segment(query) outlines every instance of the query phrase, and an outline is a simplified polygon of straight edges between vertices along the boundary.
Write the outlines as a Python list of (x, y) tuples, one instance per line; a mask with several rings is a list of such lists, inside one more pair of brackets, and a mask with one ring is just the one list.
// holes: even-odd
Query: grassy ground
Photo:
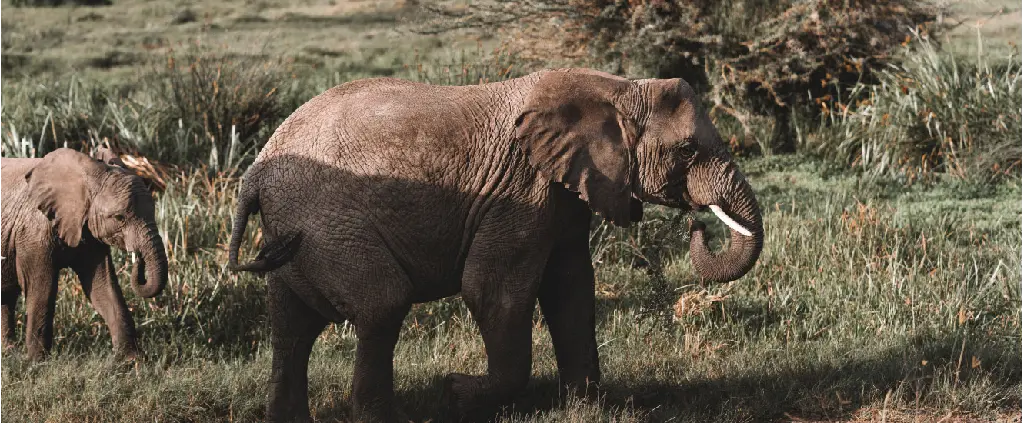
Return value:
[[(765, 212), (766, 248), (751, 274), (731, 284), (700, 286), (689, 266), (685, 225), (670, 211), (652, 207), (643, 223), (630, 230), (596, 229), (592, 250), (598, 273), (598, 334), (606, 390), (596, 403), (555, 399), (555, 363), (548, 336), (538, 316), (534, 339), (534, 380), (501, 421), (939, 421), (1021, 421), (1021, 188), (1019, 178), (984, 184), (939, 177), (909, 186), (886, 176), (867, 177), (807, 156), (776, 156), (742, 161)], [(158, 299), (145, 301), (128, 294), (148, 357), (130, 366), (112, 361), (109, 334), (73, 279), (63, 277), (58, 301), (54, 357), (44, 363), (28, 364), (17, 349), (2, 358), (3, 414), (13, 421), (249, 421), (262, 418), (270, 361), (264, 280), (225, 271), (225, 244), (237, 186), (232, 178), (199, 171), (181, 171), (158, 200), (158, 217), (172, 263), (169, 287)], [(41, 85), (41, 75), (126, 81), (148, 71), (151, 60), (165, 58), (168, 47), (181, 51), (195, 34), (230, 57), (287, 57), (296, 65), (328, 70), (328, 77), (306, 82), (299, 97), (351, 78), (391, 74), (444, 81), (440, 68), (417, 69), (417, 62), (453, 62), (461, 49), (491, 48), (494, 34), (470, 31), (427, 37), (405, 31), (411, 8), (404, 2), (242, 0), (165, 3), (136, 0), (116, 1), (109, 7), (3, 8), (2, 24), (4, 88), (16, 87), (17, 97), (4, 108), (3, 137), (8, 138), (14, 115), (35, 118), (33, 134), (57, 118), (62, 102), (33, 110), (33, 100), (48, 90), (64, 95), (69, 85)], [(483, 344), (461, 301), (456, 298), (415, 307), (407, 320), (396, 353), (396, 388), (401, 409), (414, 421), (438, 420), (442, 377), (449, 372), (483, 373), (486, 361)], [(350, 327), (334, 324), (317, 343), (310, 366), (311, 407), (320, 421), (344, 420), (356, 339)], [(982, 28), (983, 54), (996, 56), (1020, 30), (1020, 4), (964, 0), (951, 3), (955, 19), (969, 22), (950, 35), (948, 47), (968, 57), (977, 54), (977, 31), (966, 26), (995, 13)], [(138, 104), (116, 109), (99, 96), (100, 107), (69, 105), (62, 118), (72, 129), (81, 110), (104, 111), (114, 121)], [(68, 98), (89, 98), (88, 86)], [(703, 216), (720, 235), (724, 228)], [(639, 266), (639, 254), (655, 265)]]
[[(767, 419), (862, 420), (1007, 419), (1018, 418), (1021, 401), (1020, 185), (980, 186), (945, 182), (929, 188), (911, 188), (840, 172), (803, 157), (777, 157), (743, 162), (766, 210), (766, 250), (750, 275), (732, 284), (701, 287), (694, 279), (685, 252), (685, 235), (671, 226), (672, 213), (656, 208), (638, 229), (600, 234), (594, 242), (599, 281), (598, 334), (606, 391), (601, 402), (556, 402), (554, 392), (555, 362), (546, 331), (538, 319), (535, 335), (534, 379), (528, 391), (505, 416), (506, 421), (762, 421)], [(270, 358), (263, 280), (226, 272), (223, 246), (235, 190), (233, 182), (194, 175), (175, 182), (159, 202), (159, 218), (170, 249), (173, 270), (167, 291), (154, 301), (131, 300), (149, 357), (129, 369), (111, 361), (108, 334), (72, 279), (63, 279), (58, 304), (56, 354), (50, 361), (32, 366), (15, 353), (3, 357), (4, 415), (17, 421), (250, 421), (261, 417)], [(459, 299), (417, 306), (408, 318), (396, 351), (396, 383), (400, 404), (412, 420), (422, 421), (439, 415), (440, 377), (449, 372), (482, 372), (486, 363), (481, 339)], [(311, 402), (316, 416), (325, 421), (343, 417), (354, 354), (354, 334), (346, 325), (334, 325), (319, 339), (311, 364)], [(632, 267), (623, 240), (665, 257), (662, 273)], [(663, 242), (646, 238), (653, 232), (669, 233)]]
[(948, 7), (949, 13), (943, 17), (944, 22), (958, 24), (952, 31), (939, 38), (946, 43), (949, 50), (967, 56), (982, 54), (1003, 57), (1015, 47), (1019, 49), (1021, 45), (1021, 3), (1013, 0), (932, 0), (935, 4)]
[(159, 57), (169, 48), (179, 48), (199, 37), (225, 55), (244, 56), (286, 57), (310, 67), (328, 66), (333, 70), (357, 77), (390, 75), (403, 66), (425, 59), (446, 58), (454, 51), (476, 48), (478, 42), (488, 49), (496, 43), (493, 32), (467, 30), (427, 37), (410, 32), (409, 22), (417, 20), (417, 12), (410, 3), (402, 0), (377, 2), (360, 0), (320, 1), (245, 0), (158, 2), (138, 0), (118, 0), (112, 6), (96, 7), (22, 8), (3, 7), (2, 26), (4, 75), (80, 72), (118, 78), (130, 75), (154, 57)]

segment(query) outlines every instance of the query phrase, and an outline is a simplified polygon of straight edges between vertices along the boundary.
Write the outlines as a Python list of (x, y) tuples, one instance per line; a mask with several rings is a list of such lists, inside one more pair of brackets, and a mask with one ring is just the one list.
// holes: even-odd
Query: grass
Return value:
[[(1021, 400), (1021, 189), (1019, 171), (1020, 141), (1020, 66), (1003, 62), (1020, 56), (1005, 42), (1020, 31), (1019, 7), (1009, 4), (974, 8), (973, 0), (953, 1), (954, 18), (977, 20), (999, 11), (980, 37), (962, 27), (943, 40), (943, 50), (921, 50), (872, 92), (871, 103), (854, 103), (825, 122), (801, 123), (805, 154), (742, 159), (740, 165), (754, 186), (765, 214), (766, 249), (750, 275), (727, 285), (700, 285), (689, 266), (685, 215), (649, 206), (644, 222), (622, 230), (595, 222), (591, 249), (597, 272), (598, 336), (605, 388), (599, 401), (557, 400), (555, 358), (539, 313), (535, 325), (533, 378), (529, 387), (497, 420), (510, 422), (673, 421), (1020, 421)], [(226, 243), (239, 172), (282, 118), (310, 97), (344, 81), (371, 76), (393, 76), (440, 84), (470, 84), (516, 76), (526, 71), (503, 52), (489, 53), (497, 40), (480, 30), (425, 37), (401, 31), (412, 7), (406, 2), (231, 1), (178, 4), (125, 0), (103, 7), (4, 7), (1, 133), (4, 156), (37, 156), (65, 143), (75, 148), (113, 142), (173, 166), (166, 191), (159, 194), (157, 216), (172, 264), (166, 292), (146, 301), (126, 291), (148, 357), (129, 366), (112, 360), (108, 330), (67, 273), (60, 281), (54, 356), (41, 364), (25, 362), (20, 349), (3, 354), (1, 413), (14, 421), (254, 421), (262, 419), (271, 355), (264, 280), (226, 271)], [(395, 355), (398, 403), (412, 421), (439, 420), (442, 376), (450, 372), (482, 373), (487, 365), (482, 340), (460, 298), (417, 305), (407, 318)], [(318, 421), (344, 420), (356, 343), (351, 326), (330, 325), (317, 343), (310, 366), (311, 407)], [(920, 170), (904, 159), (925, 148), (940, 151)], [(716, 220), (703, 216), (718, 241), (726, 231)], [(119, 253), (120, 281), (126, 281), (129, 267)], [(891, 155), (880, 160), (859, 153), (866, 149)], [(246, 249), (261, 235), (250, 225)], [(921, 120), (925, 109), (938, 117)]]
[(448, 50), (473, 49), (479, 40), (489, 50), (496, 42), (493, 35), (481, 30), (467, 30), (425, 38), (406, 30), (405, 22), (417, 16), (415, 1), (389, 0), (376, 2), (343, 0), (339, 1), (235, 0), (171, 3), (142, 0), (118, 0), (108, 7), (3, 7), (3, 77), (37, 77), (42, 74), (62, 75), (69, 71), (107, 79), (128, 78), (152, 59), (162, 59), (166, 49), (186, 45), (199, 34), (220, 53), (230, 56), (251, 56), (288, 57), (303, 65), (320, 68), (348, 67), (360, 77), (389, 75), (417, 51), (426, 59), (445, 56)]
[[(742, 162), (766, 211), (766, 249), (753, 272), (738, 282), (700, 287), (683, 252), (687, 241), (671, 211), (652, 207), (647, 224), (629, 231), (595, 231), (594, 250), (598, 279), (598, 332), (606, 392), (599, 402), (557, 401), (555, 394), (555, 363), (549, 340), (538, 315), (534, 338), (534, 380), (513, 409), (505, 411), (501, 421), (757, 421), (783, 419), (935, 419), (948, 415), (962, 419), (1010, 419), (1021, 405), (1020, 186), (1013, 184), (978, 185), (952, 180), (924, 188), (870, 179), (803, 157), (779, 156)], [(224, 246), (236, 188), (234, 179), (198, 172), (179, 177), (158, 200), (158, 216), (171, 261), (171, 280), (164, 294), (148, 302), (128, 294), (149, 357), (132, 368), (117, 364), (109, 355), (109, 335), (73, 280), (62, 278), (57, 313), (55, 357), (41, 364), (26, 363), (17, 352), (3, 357), (4, 414), (17, 421), (253, 421), (262, 417), (270, 355), (263, 280), (226, 272)], [(460, 299), (417, 305), (406, 321), (396, 352), (396, 387), (402, 408), (412, 420), (423, 421), (439, 415), (440, 377), (451, 371), (478, 373), (486, 368), (482, 341)], [(331, 325), (318, 342), (311, 363), (311, 407), (321, 421), (343, 418), (356, 341), (350, 326)], [(656, 271), (638, 266), (623, 244), (664, 255)], [(664, 244), (648, 237), (659, 232), (671, 242)], [(128, 278), (125, 264), (119, 278)]]

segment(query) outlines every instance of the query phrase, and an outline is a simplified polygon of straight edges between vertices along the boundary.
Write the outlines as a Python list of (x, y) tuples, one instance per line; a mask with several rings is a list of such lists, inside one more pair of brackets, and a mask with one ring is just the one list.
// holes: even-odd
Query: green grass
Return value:
[(64, 74), (70, 71), (112, 79), (129, 77), (152, 59), (162, 57), (168, 49), (177, 49), (200, 35), (220, 53), (231, 56), (287, 57), (305, 66), (335, 69), (344, 65), (362, 76), (378, 76), (392, 73), (418, 51), (425, 58), (443, 57), (450, 50), (472, 49), (481, 41), (488, 50), (497, 42), (493, 33), (481, 30), (466, 30), (427, 38), (408, 31), (404, 23), (417, 17), (415, 2), (399, 0), (372, 1), (251, 0), (196, 1), (180, 3), (156, 2), (145, 0), (117, 0), (107, 7), (10, 7), (5, 3), (2, 17), (4, 77), (37, 77), (41, 74)]
[[(534, 339), (534, 380), (504, 421), (757, 421), (793, 418), (931, 420), (947, 415), (987, 420), (1013, 417), (1021, 405), (1020, 186), (1012, 184), (979, 185), (953, 181), (913, 187), (861, 177), (801, 156), (746, 160), (743, 164), (765, 209), (766, 249), (754, 270), (743, 279), (726, 285), (699, 286), (685, 255), (686, 236), (671, 224), (674, 212), (655, 207), (639, 229), (596, 232), (594, 246), (598, 283), (598, 334), (606, 390), (600, 402), (559, 402), (555, 395), (555, 364), (549, 338), (538, 316)], [(236, 186), (233, 180), (198, 173), (176, 180), (158, 200), (158, 218), (168, 246), (172, 272), (167, 291), (149, 302), (129, 295), (148, 357), (133, 367), (120, 366), (111, 358), (109, 334), (72, 279), (62, 279), (57, 312), (57, 337), (54, 358), (40, 364), (26, 363), (18, 352), (3, 357), (4, 414), (16, 421), (253, 421), (262, 417), (270, 355), (263, 280), (226, 272), (224, 248)], [(406, 322), (396, 353), (396, 389), (403, 412), (418, 422), (439, 415), (440, 378), (451, 371), (483, 373), (486, 361), (482, 341), (459, 298), (416, 306)], [(310, 366), (311, 407), (321, 421), (344, 418), (356, 341), (348, 325), (333, 325), (319, 339)], [(624, 244), (665, 255), (658, 269), (636, 268)], [(685, 298), (684, 309), (672, 311), (679, 298)], [(649, 239), (659, 231), (667, 240)]]

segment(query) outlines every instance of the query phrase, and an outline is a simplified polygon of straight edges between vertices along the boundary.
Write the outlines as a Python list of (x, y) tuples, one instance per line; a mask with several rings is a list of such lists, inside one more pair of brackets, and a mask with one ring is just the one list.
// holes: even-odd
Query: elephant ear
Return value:
[(620, 112), (615, 105), (616, 99), (628, 93), (633, 87), (629, 80), (595, 72), (575, 72), (553, 71), (543, 75), (533, 88), (516, 122), (516, 139), (531, 165), (544, 177), (580, 194), (593, 210), (618, 226), (627, 227), (636, 214), (636, 205), (631, 203), (632, 176), (635, 163), (633, 148), (636, 142), (636, 125)]
[(91, 186), (97, 172), (101, 173), (106, 166), (101, 162), (74, 150), (63, 148), (47, 154), (25, 177), (32, 200), (37, 208), (51, 220), (58, 236), (70, 247), (76, 247), (80, 243), (90, 203)]

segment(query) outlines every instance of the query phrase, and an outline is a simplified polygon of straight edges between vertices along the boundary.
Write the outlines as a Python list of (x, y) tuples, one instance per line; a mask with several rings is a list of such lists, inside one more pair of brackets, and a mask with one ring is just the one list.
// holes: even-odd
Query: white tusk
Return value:
[(752, 236), (752, 232), (741, 225), (735, 221), (724, 212), (719, 206), (715, 205), (710, 205), (709, 207), (714, 214), (728, 226), (732, 229), (746, 236)]
[(136, 254), (135, 252), (131, 252), (130, 255), (133, 266), (136, 262)]

